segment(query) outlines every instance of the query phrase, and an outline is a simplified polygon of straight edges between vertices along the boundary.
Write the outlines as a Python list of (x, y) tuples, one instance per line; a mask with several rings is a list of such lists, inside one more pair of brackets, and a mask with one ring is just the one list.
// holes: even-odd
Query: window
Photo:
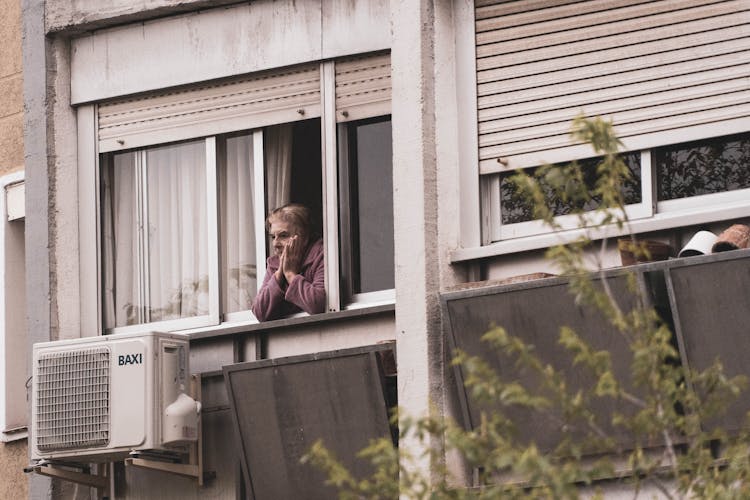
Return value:
[[(100, 238), (102, 266), (101, 295), (104, 330), (110, 332), (156, 328), (170, 330), (208, 326), (225, 321), (254, 321), (250, 306), (263, 280), (269, 247), (264, 220), (269, 210), (293, 201), (310, 207), (316, 235), (325, 237), (329, 310), (393, 299), (393, 235), (389, 55), (377, 54), (253, 75), (243, 79), (99, 105)], [(352, 181), (338, 183), (339, 173)]]
[(104, 286), (104, 319), (107, 328), (192, 317), (208, 316), (211, 311), (211, 295), (218, 296), (210, 283), (209, 266), (216, 263), (217, 255), (209, 255), (210, 232), (216, 226), (208, 223), (209, 196), (215, 208), (215, 192), (209, 193), (208, 185), (211, 177), (215, 178), (215, 164), (208, 159), (208, 152), (213, 146), (214, 140), (202, 140), (105, 155), (102, 161), (102, 199)]
[(0, 177), (0, 200), (2, 220), (0, 220), (0, 271), (2, 289), (0, 293), (0, 374), (0, 441), (5, 442), (25, 438), (27, 434), (26, 398), (27, 394), (26, 382), (27, 364), (26, 356), (18, 354), (26, 352), (27, 346), (26, 323), (25, 280), (25, 225), (23, 172), (17, 172)]
[[(567, 4), (535, 8), (522, 1), (498, 2), (478, 4), (475, 9), (478, 156), (482, 202), (482, 244), (498, 243), (499, 252), (548, 246), (552, 238), (530, 238), (550, 232), (515, 204), (505, 179), (514, 169), (533, 169), (545, 163), (565, 163), (591, 155), (589, 146), (571, 142), (568, 132), (572, 118), (582, 113), (611, 119), (633, 169), (640, 163), (640, 196), (628, 197), (627, 211), (636, 231), (648, 231), (746, 216), (750, 207), (743, 168), (748, 130), (748, 86), (743, 82), (748, 68), (736, 64), (735, 53), (748, 41), (747, 26), (736, 4), (724, 3), (717, 10), (686, 1), (634, 5), (616, 0), (605, 9), (579, 11)], [(575, 222), (565, 218), (566, 207), (558, 207), (562, 227), (575, 228)]]
[(393, 194), (391, 119), (379, 118), (348, 123), (339, 127), (340, 192), (342, 240), (349, 245), (342, 245), (342, 262), (341, 271), (342, 287), (354, 303), (376, 297), (387, 299), (393, 297), (394, 281), (394, 239), (385, 236), (393, 234)]
[[(492, 185), (498, 192), (494, 194), (498, 201), (499, 214), (494, 220), (498, 220), (499, 230), (497, 239), (537, 234), (547, 231), (546, 225), (534, 220), (533, 213), (533, 207), (517, 192), (516, 187), (510, 179), (514, 173), (502, 173), (494, 180)], [(630, 180), (623, 187), (623, 195), (626, 206), (626, 210), (630, 216), (636, 217), (644, 212), (645, 208), (643, 201), (648, 196), (643, 193), (644, 186), (641, 173), (641, 156), (635, 152), (621, 155), (622, 159), (628, 167), (631, 175)], [(578, 221), (577, 217), (569, 215), (574, 209), (586, 211), (595, 210), (598, 206), (597, 200), (593, 200), (586, 206), (575, 206), (556, 197), (551, 188), (547, 188), (545, 193), (548, 207), (558, 216), (558, 220), (563, 227), (572, 228), (577, 227)], [(581, 169), (587, 186), (593, 188), (596, 181), (596, 167), (601, 158), (588, 158), (577, 162)], [(532, 176), (536, 169), (528, 169), (528, 174)]]
[[(746, 205), (750, 195), (750, 132), (700, 141), (695, 141), (623, 154), (623, 158), (633, 174), (633, 179), (625, 188), (626, 211), (631, 219), (669, 217), (673, 220), (696, 209), (705, 210), (725, 206), (731, 203)], [(492, 194), (496, 200), (493, 213), (493, 227), (496, 240), (543, 233), (546, 229), (540, 222), (532, 220), (531, 207), (515, 193), (514, 185), (508, 179), (511, 173), (497, 175), (490, 185), (499, 192)], [(569, 229), (575, 227), (576, 220), (565, 218), (571, 207), (551, 197), (548, 202), (558, 215), (564, 227), (567, 221)], [(594, 159), (580, 162), (586, 172), (596, 167)], [(656, 203), (643, 204), (643, 199), (650, 199), (652, 190), (656, 192)]]
[(735, 191), (750, 188), (750, 133), (702, 141), (697, 141), (656, 149), (653, 154), (656, 171), (658, 200), (665, 201)]

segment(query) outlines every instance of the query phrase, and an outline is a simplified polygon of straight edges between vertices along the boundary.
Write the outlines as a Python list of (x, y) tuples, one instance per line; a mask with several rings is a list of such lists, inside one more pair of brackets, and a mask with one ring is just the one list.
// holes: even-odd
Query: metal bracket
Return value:
[[(106, 497), (110, 484), (110, 478), (103, 475), (95, 475), (84, 471), (79, 472), (57, 466), (53, 463), (44, 461), (24, 469), (25, 473), (33, 472), (50, 477), (57, 478), (87, 486), (97, 488)], [(106, 468), (101, 469), (106, 471)]]

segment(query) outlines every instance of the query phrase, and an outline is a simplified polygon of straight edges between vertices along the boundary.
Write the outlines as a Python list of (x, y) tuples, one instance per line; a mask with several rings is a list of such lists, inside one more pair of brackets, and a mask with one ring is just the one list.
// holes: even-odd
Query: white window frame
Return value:
[[(351, 289), (351, 282), (343, 286), (344, 290), (339, 292), (345, 300), (343, 308), (347, 310), (356, 309), (378, 305), (394, 303), (396, 294), (395, 288), (359, 293), (354, 293)], [(337, 127), (339, 162), (338, 170), (339, 178), (339, 188), (338, 192), (339, 200), (350, 200), (350, 179), (351, 167), (349, 163), (349, 156), (348, 123), (339, 123)], [(349, 219), (350, 211), (340, 213), (342, 219), (340, 225), (342, 232), (340, 236), (341, 245), (339, 258), (342, 266), (351, 269), (351, 251), (352, 235), (348, 232), (352, 225)], [(336, 282), (341, 283), (341, 279)]]
[[(102, 279), (100, 231), (99, 169), (100, 155), (97, 137), (97, 104), (78, 106), (79, 184), (79, 215), (81, 223), (79, 227), (82, 329), (89, 332), (106, 333), (140, 332), (149, 330), (172, 331), (188, 330), (192, 331), (209, 330), (227, 324), (258, 323), (251, 310), (221, 313), (220, 286), (220, 245), (218, 234), (219, 221), (216, 152), (216, 139), (219, 134), (206, 137), (208, 207), (209, 233), (213, 240), (210, 244), (209, 259), (209, 315), (117, 327), (104, 331), (102, 312)], [(339, 235), (338, 128), (336, 113), (335, 60), (320, 62), (321, 107), (320, 122), (321, 126), (322, 200), (327, 311), (332, 312), (346, 309), (376, 306), (395, 302), (395, 289), (385, 290), (350, 296), (343, 295), (340, 286), (339, 259), (348, 249), (349, 242)], [(246, 130), (253, 133), (255, 190), (255, 219), (258, 290), (262, 284), (266, 267), (265, 193), (263, 136), (263, 128)], [(167, 135), (161, 140), (160, 133), (155, 133), (150, 144), (136, 149), (143, 152), (147, 147), (172, 143)], [(90, 273), (92, 262), (97, 262), (97, 273)], [(280, 113), (278, 124), (289, 122)]]
[[(640, 150), (641, 160), (641, 203), (625, 206), (631, 229), (635, 232), (656, 231), (675, 227), (712, 222), (750, 215), (750, 188), (657, 202), (655, 168), (652, 164), (652, 150), (663, 146), (654, 146), (653, 148)], [(485, 174), (481, 193), (483, 209), (488, 211), (489, 216), (483, 229), (489, 236), (484, 251), (455, 252), (453, 261), (465, 260), (461, 253), (478, 257), (540, 248), (572, 240), (581, 233), (576, 215), (559, 216), (554, 219), (561, 227), (562, 231), (556, 232), (539, 220), (502, 225), (500, 210), (500, 174)], [(629, 230), (608, 227), (598, 236), (620, 236)], [(721, 139), (723, 135), (718, 137), (692, 138), (688, 142), (704, 140)]]
[[(26, 371), (23, 367), (27, 361), (26, 357), (19, 352), (19, 342), (25, 346), (26, 338), (25, 321), (26, 311), (8, 310), (6, 295), (14, 287), (18, 287), (19, 283), (12, 283), (12, 278), (9, 274), (18, 272), (17, 263), (12, 263), (11, 259), (23, 259), (22, 255), (9, 255), (9, 247), (12, 243), (11, 238), (10, 224), (24, 224), (24, 214), (15, 209), (23, 209), (23, 198), (19, 207), (12, 203), (12, 198), (17, 195), (21, 198), (25, 172), (19, 171), (0, 177), (0, 200), (2, 221), (0, 221), (0, 242), (2, 246), (0, 253), (0, 276), (2, 283), (0, 294), (0, 370), (2, 374), (0, 386), (0, 442), (7, 442), (25, 439), (28, 435), (25, 410), (26, 406), (26, 389), (25, 385)], [(12, 194), (8, 191), (15, 186), (21, 184)], [(13, 416), (20, 408), (22, 415)], [(20, 296), (25, 303), (23, 291)], [(23, 273), (23, 265), (19, 271)]]
[[(500, 241), (518, 238), (530, 237), (551, 232), (550, 227), (540, 220), (534, 220), (510, 224), (501, 224), (500, 175), (492, 175), (488, 180), (487, 186), (484, 196), (488, 197), (487, 205), (490, 209), (490, 222), (491, 242)], [(629, 220), (636, 220), (650, 217), (654, 215), (653, 182), (650, 151), (640, 151), (641, 199), (639, 203), (632, 204), (625, 206), (625, 213)], [(562, 215), (554, 218), (555, 223), (560, 225), (561, 230), (570, 230), (578, 228), (580, 224), (579, 215)], [(596, 212), (584, 215), (586, 223), (592, 225), (597, 225)]]
[[(218, 194), (216, 152), (216, 136), (203, 138), (205, 155), (207, 228), (208, 234), (209, 303), (209, 311), (206, 315), (159, 321), (148, 321), (148, 314), (140, 323), (108, 329), (104, 332), (114, 334), (140, 332), (147, 330), (168, 331), (206, 326), (219, 324), (220, 316), (219, 291), (219, 251), (218, 228), (219, 223), (218, 208)], [(137, 198), (141, 200), (136, 208), (141, 227), (148, 216), (148, 185), (145, 173), (148, 147), (135, 149), (136, 186)], [(139, 272), (138, 285), (142, 304), (150, 304), (148, 287), (143, 287), (144, 282), (149, 284), (147, 254), (149, 246), (148, 239), (148, 231), (139, 231), (138, 238), (137, 272)]]
[[(256, 235), (255, 247), (256, 257), (256, 292), (260, 290), (265, 276), (266, 258), (265, 218), (266, 214), (265, 206), (266, 202), (265, 183), (264, 142), (262, 129), (252, 130), (253, 142), (253, 163), (254, 169), (253, 173), (254, 199), (254, 224)], [(258, 322), (250, 310), (247, 310), (223, 313), (222, 322)], [(220, 285), (217, 277), (217, 291)], [(217, 224), (219, 223), (217, 215)]]

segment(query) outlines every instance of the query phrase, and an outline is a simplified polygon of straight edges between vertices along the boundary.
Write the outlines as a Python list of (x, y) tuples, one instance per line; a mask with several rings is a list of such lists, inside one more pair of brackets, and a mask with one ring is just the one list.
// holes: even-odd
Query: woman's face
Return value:
[(274, 254), (280, 256), (289, 239), (294, 236), (300, 236), (300, 231), (291, 223), (277, 219), (270, 220), (270, 229), (269, 234), (271, 241)]

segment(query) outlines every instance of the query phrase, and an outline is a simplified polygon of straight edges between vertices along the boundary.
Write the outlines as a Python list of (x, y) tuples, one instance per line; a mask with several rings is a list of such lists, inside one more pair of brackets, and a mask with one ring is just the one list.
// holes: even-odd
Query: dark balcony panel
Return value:
[(330, 499), (336, 497), (336, 490), (324, 485), (325, 475), (314, 467), (299, 462), (316, 440), (322, 439), (327, 448), (356, 475), (361, 477), (372, 472), (369, 463), (355, 457), (357, 452), (369, 444), (369, 440), (390, 435), (383, 372), (378, 352), (393, 349), (388, 344), (368, 347), (238, 364), (224, 367), (224, 374), (239, 439), (238, 444), (249, 497), (258, 500)]
[[(534, 346), (534, 351), (544, 363), (548, 363), (565, 374), (571, 395), (579, 388), (591, 387), (595, 382), (589, 370), (572, 366), (572, 356), (559, 342), (560, 327), (569, 326), (593, 348), (610, 351), (615, 375), (619, 381), (629, 381), (632, 356), (628, 343), (622, 334), (616, 331), (604, 316), (594, 307), (579, 305), (569, 290), (567, 278), (549, 278), (526, 283), (485, 287), (444, 293), (442, 299), (446, 332), (453, 346), (487, 361), (504, 381), (519, 381), (528, 389), (535, 391), (539, 381), (535, 374), (519, 371), (513, 359), (493, 349), (479, 338), (494, 325), (504, 327), (508, 333)], [(511, 406), (503, 411), (515, 424), (520, 441), (524, 443), (533, 442), (543, 451), (553, 450), (561, 441), (563, 422), (559, 411), (544, 413)], [(610, 398), (594, 398), (589, 406), (597, 417), (597, 424), (622, 446), (633, 442), (633, 437), (624, 430), (611, 426), (611, 416), (617, 411), (627, 414), (634, 413), (634, 409), (623, 403)], [(605, 275), (611, 290), (621, 308), (629, 310), (635, 306), (636, 296), (628, 290), (626, 277), (621, 270)], [(498, 405), (480, 405), (470, 397), (467, 390), (459, 390), (459, 398), (464, 406), (466, 426), (474, 429), (480, 424), (480, 411), (498, 411)], [(644, 273), (637, 273), (639, 288), (644, 291), (647, 284), (655, 280), (644, 280)], [(590, 433), (574, 426), (572, 438), (576, 440)], [(458, 384), (463, 388), (463, 368), (457, 367)], [(649, 289), (648, 297), (655, 296)]]
[[(750, 376), (750, 329), (750, 250), (740, 250), (699, 257), (686, 258), (671, 262), (667, 270), (667, 281), (676, 331), (681, 348), (682, 364), (694, 370), (706, 370), (718, 357), (727, 376), (743, 375)], [(730, 432), (742, 428), (745, 420), (745, 415), (750, 409), (750, 400), (744, 393), (739, 400), (730, 406), (726, 414), (704, 423), (710, 427), (717, 425)]]

